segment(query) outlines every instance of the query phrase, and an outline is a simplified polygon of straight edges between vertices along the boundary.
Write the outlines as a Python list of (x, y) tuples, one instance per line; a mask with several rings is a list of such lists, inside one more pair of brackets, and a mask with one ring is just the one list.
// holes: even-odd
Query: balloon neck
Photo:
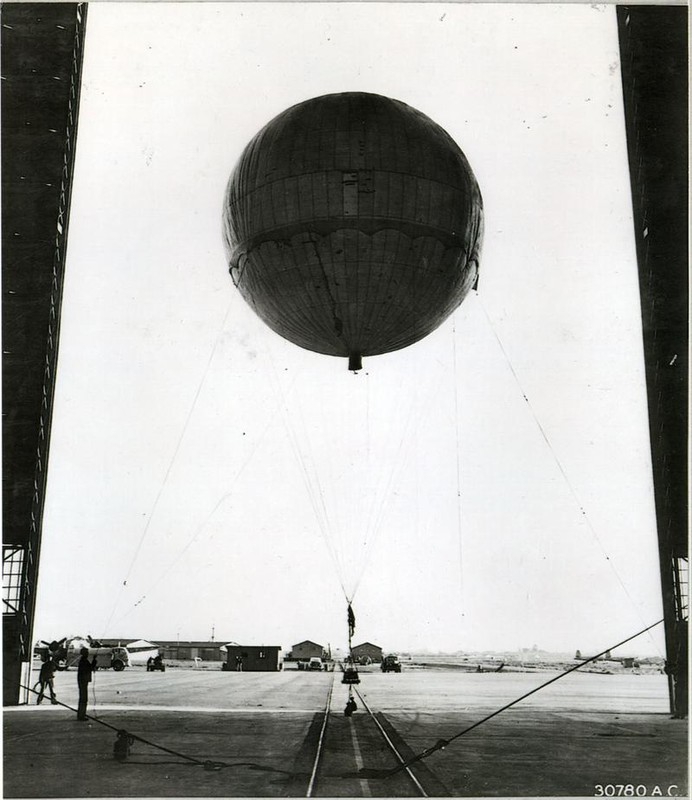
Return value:
[(362, 354), (355, 352), (357, 353), (349, 353), (349, 363), (348, 367), (349, 371), (358, 371), (362, 369)]

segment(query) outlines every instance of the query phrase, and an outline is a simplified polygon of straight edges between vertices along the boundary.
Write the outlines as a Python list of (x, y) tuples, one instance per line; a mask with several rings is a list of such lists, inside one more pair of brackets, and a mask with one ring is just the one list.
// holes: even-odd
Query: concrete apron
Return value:
[[(115, 731), (92, 720), (81, 722), (65, 707), (46, 705), (4, 709), (4, 797), (164, 796), (253, 797), (306, 796), (323, 714), (301, 710), (206, 710), (202, 711), (126, 709), (101, 710), (100, 717), (110, 724), (202, 763), (196, 763), (136, 741), (125, 763), (114, 759)], [(593, 713), (513, 708), (425, 759), (435, 796), (687, 796), (687, 723), (661, 714)], [(314, 788), (313, 796), (394, 797), (416, 794), (403, 776), (384, 777), (397, 762), (384, 750), (363, 710), (348, 718), (335, 711), (329, 716), (326, 748)], [(441, 738), (450, 738), (478, 718), (477, 712), (389, 712), (385, 720), (408, 756), (422, 751)], [(219, 769), (204, 769), (205, 761), (220, 762)]]

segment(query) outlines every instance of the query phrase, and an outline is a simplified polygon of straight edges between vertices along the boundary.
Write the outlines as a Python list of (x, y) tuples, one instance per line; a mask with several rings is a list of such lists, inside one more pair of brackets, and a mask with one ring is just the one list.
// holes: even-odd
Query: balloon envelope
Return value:
[(287, 109), (267, 124), (247, 145), (228, 182), (224, 208), (224, 232), (232, 279), (246, 300), (274, 331), (303, 348), (325, 354), (350, 357), (353, 368), (358, 368), (360, 357), (390, 352), (415, 343), (439, 326), (461, 302), (477, 278), (483, 219), (481, 192), (464, 154), (446, 132), (424, 114), (399, 101), (368, 93), (340, 93), (314, 98)]

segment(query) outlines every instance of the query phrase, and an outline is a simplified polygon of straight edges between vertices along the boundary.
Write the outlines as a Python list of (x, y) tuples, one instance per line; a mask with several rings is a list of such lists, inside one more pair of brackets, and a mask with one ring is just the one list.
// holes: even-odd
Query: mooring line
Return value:
[(587, 664), (600, 658), (609, 652), (623, 645), (640, 636), (665, 621), (661, 619), (614, 645), (588, 658), (519, 697), (466, 728), (448, 739), (440, 739), (433, 745), (389, 772), (381, 777), (388, 777), (431, 755), (436, 751), (445, 749), (450, 743), (473, 730), (516, 704), (569, 674), (581, 668)]
[[(202, 760), (179, 752), (155, 743), (135, 734), (133, 734), (123, 728), (119, 728), (97, 717), (91, 715), (87, 713), (85, 717), (106, 727), (116, 732), (118, 736), (125, 736), (134, 741), (138, 741), (144, 744), (167, 753), (189, 761), (199, 766), (203, 766), (207, 770), (219, 770), (226, 767), (242, 766), (239, 764), (230, 764), (208, 760)], [(55, 698), (50, 700), (53, 704), (61, 706), (78, 714), (78, 709), (77, 709)], [(22, 688), (39, 696), (40, 692), (35, 689), (21, 684), (19, 688)], [(261, 769), (259, 765), (242, 764)]]

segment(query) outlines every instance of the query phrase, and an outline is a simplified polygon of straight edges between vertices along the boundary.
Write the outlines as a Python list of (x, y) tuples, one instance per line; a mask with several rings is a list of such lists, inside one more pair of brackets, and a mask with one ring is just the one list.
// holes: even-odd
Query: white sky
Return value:
[[(524, 648), (592, 652), (609, 646), (662, 617), (651, 479), (637, 278), (625, 144), (615, 6), (570, 5), (94, 3), (89, 9), (35, 638), (81, 633), (104, 637), (208, 639), (282, 645), (285, 650), (305, 639), (342, 647), (346, 641), (346, 592), (355, 592), (356, 636), (395, 651)], [(483, 192), (487, 218), (478, 295), (469, 296), (453, 318), (427, 339), (398, 353), (366, 359), (363, 373), (351, 375), (344, 360), (305, 352), (274, 335), (247, 308), (228, 277), (219, 222), (225, 183), (246, 142), (273, 116), (302, 99), (337, 91), (368, 91), (397, 98), (423, 111), (447, 130), (467, 155)], [(661, 628), (625, 648), (622, 653), (661, 654)], [(319, 523), (314, 507), (327, 509), (329, 524)]]

